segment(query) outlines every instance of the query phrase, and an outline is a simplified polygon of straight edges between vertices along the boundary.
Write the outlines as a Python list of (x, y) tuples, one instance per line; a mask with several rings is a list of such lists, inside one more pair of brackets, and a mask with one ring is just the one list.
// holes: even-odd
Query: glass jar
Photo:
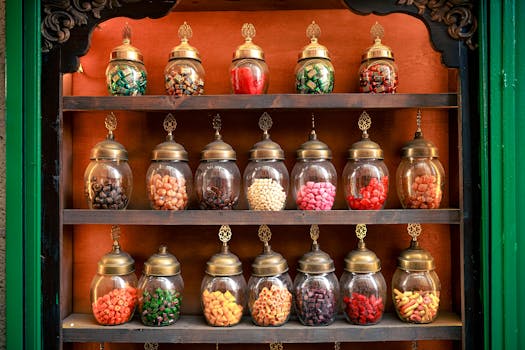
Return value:
[(137, 278), (134, 272), (134, 260), (129, 254), (121, 250), (119, 243), (120, 228), (117, 226), (113, 226), (112, 231), (113, 246), (112, 251), (104, 255), (98, 262), (98, 266), (97, 273), (92, 280), (90, 290), (90, 297), (92, 308), (92, 312), (97, 322), (102, 325), (117, 325), (125, 323), (132, 319), (137, 303)]
[(302, 144), (297, 151), (297, 160), (291, 172), (293, 197), (298, 209), (303, 210), (331, 210), (335, 201), (337, 181), (337, 174), (334, 165), (330, 160), (332, 159), (332, 153), (326, 144), (317, 139), (313, 116), (312, 119), (312, 130), (309, 136), (309, 140)]
[(114, 136), (113, 132), (116, 128), (117, 124), (116, 118), (112, 113), (105, 118), (105, 125), (108, 131), (107, 139), (98, 143), (91, 149), (90, 161), (84, 173), (84, 191), (87, 202), (90, 209), (126, 209), (130, 199), (133, 187), (133, 178), (131, 169), (128, 162), (128, 155), (127, 151), (122, 144), (114, 140)]
[(131, 28), (126, 24), (123, 33), (123, 44), (113, 49), (110, 56), (110, 61), (105, 71), (107, 89), (110, 95), (119, 96), (130, 96), (143, 95), (146, 93), (147, 81), (147, 73), (143, 61), (143, 55), (137, 48), (131, 45)]
[(175, 142), (173, 138), (172, 132), (176, 129), (177, 123), (174, 117), (170, 114), (164, 119), (164, 128), (168, 133), (166, 141), (156, 146), (152, 153), (152, 161), (147, 171), (146, 178), (146, 185), (148, 196), (152, 209), (159, 210), (183, 210), (187, 208), (192, 191), (192, 175), (191, 170), (188, 164), (188, 154), (182, 145)]
[(254, 324), (258, 326), (280, 326), (286, 323), (289, 319), (292, 309), (292, 280), (288, 273), (288, 266), (286, 261), (280, 254), (273, 251), (268, 243), (271, 238), (271, 232), (267, 225), (261, 225), (259, 229), (259, 237), (264, 243), (263, 253), (256, 257), (252, 265), (252, 274), (248, 282), (248, 287), (249, 293), (248, 304), (251, 317)]
[(303, 255), (299, 261), (297, 272), (294, 282), (294, 292), (295, 308), (298, 318), (303, 325), (312, 326), (325, 326), (334, 322), (338, 311), (339, 294), (340, 294), (339, 282), (334, 272), (335, 269), (333, 261), (328, 254), (320, 250), (317, 240), (319, 237), (319, 229), (317, 225), (312, 225), (310, 229), (310, 235), (313, 241), (311, 251)]
[(409, 235), (413, 238), (409, 247), (400, 253), (398, 260), (398, 265), (392, 279), (392, 296), (396, 313), (402, 321), (413, 323), (431, 323), (438, 317), (441, 285), (435, 269), (434, 259), (429, 252), (421, 248), (417, 239), (421, 232), (421, 228), (419, 224), (408, 224)]
[(259, 120), (259, 126), (263, 132), (263, 139), (254, 145), (250, 152), (250, 160), (244, 172), (244, 190), (246, 194), (250, 210), (278, 211), (285, 208), (289, 184), (289, 176), (288, 171), (284, 162), (284, 152), (278, 144), (271, 140), (268, 131), (272, 125), (271, 117), (265, 111)]
[(209, 210), (222, 210), (233, 209), (237, 204), (239, 199), (241, 178), (239, 169), (236, 164), (236, 153), (231, 146), (223, 141), (220, 133), (221, 125), (220, 115), (216, 115), (213, 119), (213, 126), (215, 130), (215, 140), (208, 144), (201, 153), (201, 161), (195, 173), (195, 189), (200, 209)]
[(192, 28), (185, 22), (179, 28), (178, 33), (181, 43), (172, 50), (169, 56), (169, 61), (164, 71), (166, 93), (169, 95), (179, 96), (192, 95), (202, 95), (204, 92), (204, 83), (205, 73), (201, 61), (198, 50), (189, 44), (188, 41), (192, 36)]
[(404, 209), (436, 209), (440, 207), (445, 183), (445, 173), (442, 165), (438, 158), (438, 150), (433, 143), (423, 138), (423, 134), (421, 128), (421, 112), (419, 109), (417, 119), (417, 130), (413, 140), (407, 143), (402, 149), (402, 159), (397, 169), (396, 178), (398, 196)]
[(241, 32), (245, 39), (245, 43), (239, 46), (234, 53), (232, 62), (230, 66), (230, 78), (232, 94), (266, 94), (269, 83), (269, 72), (268, 67), (264, 59), (264, 53), (262, 49), (251, 41), (256, 34), (255, 27), (250, 23), (244, 23)]
[(392, 50), (387, 46), (382, 44), (381, 40), (384, 34), (384, 28), (377, 22), (372, 27), (370, 32), (374, 41), (373, 45), (367, 49), (363, 55), (359, 70), (360, 92), (367, 93), (395, 93), (398, 85), (398, 69), (395, 63)]
[(299, 56), (298, 62), (295, 69), (295, 83), (297, 93), (304, 94), (317, 94), (332, 93), (334, 86), (334, 68), (330, 60), (329, 54), (326, 47), (318, 43), (318, 39), (321, 33), (320, 27), (313, 21), (306, 30), (306, 35), (311, 41), (309, 45), (305, 46)]
[(173, 324), (179, 319), (184, 283), (180, 273), (180, 264), (175, 256), (167, 252), (167, 247), (164, 245), (159, 248), (158, 253), (153, 255), (145, 262), (143, 273), (138, 283), (139, 294), (138, 309), (142, 323), (147, 326), (165, 326)]
[(383, 160), (383, 152), (378, 144), (370, 140), (367, 131), (371, 125), (371, 120), (367, 113), (364, 111), (359, 120), (359, 127), (363, 132), (361, 140), (353, 144), (349, 150), (349, 157), (346, 165), (343, 171), (343, 178), (346, 202), (349, 208), (355, 210), (378, 210), (384, 207), (388, 193), (389, 185), (389, 172)]
[(232, 326), (238, 324), (241, 320), (246, 303), (246, 293), (247, 291), (246, 282), (242, 274), (242, 265), (237, 256), (230, 252), (227, 242), (231, 239), (231, 230), (229, 226), (224, 225), (220, 228), (219, 235), (220, 239), (223, 243), (222, 249), (220, 253), (214, 255), (207, 263), (206, 274), (201, 284), (201, 304), (205, 318), (208, 324), (212, 326)]
[(346, 320), (352, 324), (361, 325), (371, 325), (380, 322), (383, 316), (385, 307), (387, 289), (386, 282), (381, 272), (381, 263), (375, 253), (366, 248), (364, 241), (366, 234), (366, 226), (362, 224), (358, 224), (356, 229), (356, 233), (359, 239), (358, 248), (348, 253), (345, 259), (345, 269), (340, 281), (343, 304), (343, 310)]

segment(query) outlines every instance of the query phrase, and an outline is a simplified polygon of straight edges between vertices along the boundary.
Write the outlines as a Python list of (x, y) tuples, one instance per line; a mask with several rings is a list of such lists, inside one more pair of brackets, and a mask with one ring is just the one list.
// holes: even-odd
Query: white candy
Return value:
[(286, 199), (286, 194), (282, 186), (276, 181), (272, 179), (256, 178), (249, 187), (247, 193), (247, 197), (251, 210), (274, 211), (283, 210)]

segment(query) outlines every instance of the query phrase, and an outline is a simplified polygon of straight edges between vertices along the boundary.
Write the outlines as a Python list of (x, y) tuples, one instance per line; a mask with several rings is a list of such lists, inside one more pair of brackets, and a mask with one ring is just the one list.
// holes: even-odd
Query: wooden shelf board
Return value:
[(341, 110), (346, 109), (378, 109), (401, 108), (458, 108), (457, 94), (453, 93), (427, 94), (372, 94), (350, 93), (336, 93), (321, 95), (281, 94), (253, 95), (210, 95), (177, 97), (162, 95), (128, 96), (63, 96), (63, 111), (95, 111), (118, 110), (155, 111), (191, 110), (196, 111), (237, 110), (251, 109), (268, 110), (277, 109), (281, 110), (316, 109)]
[(345, 210), (315, 211), (287, 210), (274, 212), (264, 211), (236, 210), (212, 210), (208, 211), (198, 210), (172, 211), (144, 210), (101, 210), (79, 209), (64, 209), (63, 214), (63, 223), (67, 225), (86, 224), (113, 224), (136, 225), (220, 225), (224, 224), (235, 225), (258, 225), (262, 224), (283, 225), (308, 225), (312, 224), (331, 225), (349, 225), (361, 223), (366, 224), (403, 224), (416, 222), (421, 223), (459, 224), (461, 220), (460, 209), (411, 210), (395, 209), (360, 211)]
[(385, 314), (383, 319), (378, 325), (364, 326), (358, 326), (347, 323), (342, 317), (337, 320), (332, 325), (324, 327), (309, 327), (301, 325), (297, 320), (292, 320), (280, 327), (259, 327), (252, 324), (246, 316), (241, 323), (233, 327), (209, 327), (202, 316), (183, 316), (174, 325), (162, 327), (145, 327), (137, 320), (118, 326), (102, 326), (97, 324), (91, 314), (72, 314), (65, 318), (62, 323), (63, 342), (111, 342), (142, 343), (146, 342), (169, 343), (240, 343), (270, 343), (274, 342), (293, 343), (330, 343), (335, 341), (346, 342), (397, 341), (428, 340), (461, 340), (462, 324), (459, 316), (453, 313), (442, 312), (434, 322), (429, 324), (411, 324), (402, 322), (392, 314)]

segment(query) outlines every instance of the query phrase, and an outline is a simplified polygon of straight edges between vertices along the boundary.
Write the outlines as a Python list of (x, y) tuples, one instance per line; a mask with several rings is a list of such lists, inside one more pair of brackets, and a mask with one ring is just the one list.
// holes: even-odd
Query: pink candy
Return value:
[(329, 210), (332, 208), (335, 198), (336, 188), (331, 182), (317, 182), (309, 181), (302, 185), (297, 194), (296, 201), (299, 209), (304, 210)]

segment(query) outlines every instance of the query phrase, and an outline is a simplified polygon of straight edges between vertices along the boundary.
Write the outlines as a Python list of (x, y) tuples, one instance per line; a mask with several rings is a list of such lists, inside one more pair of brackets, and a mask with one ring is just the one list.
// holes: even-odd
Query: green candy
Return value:
[(111, 95), (124, 96), (129, 96), (144, 95), (146, 90), (147, 82), (147, 74), (145, 70), (136, 67), (132, 65), (122, 64), (116, 64), (108, 70), (107, 74), (108, 90)]
[(182, 300), (182, 296), (178, 291), (172, 290), (164, 290), (158, 287), (153, 294), (147, 291), (143, 291), (141, 304), (139, 306), (141, 320), (144, 325), (151, 326), (166, 326), (174, 323), (180, 316), (180, 308)]
[(334, 85), (334, 71), (330, 66), (320, 63), (313, 63), (305, 66), (297, 72), (296, 79), (296, 89), (298, 93), (305, 94), (323, 94), (332, 92)]

